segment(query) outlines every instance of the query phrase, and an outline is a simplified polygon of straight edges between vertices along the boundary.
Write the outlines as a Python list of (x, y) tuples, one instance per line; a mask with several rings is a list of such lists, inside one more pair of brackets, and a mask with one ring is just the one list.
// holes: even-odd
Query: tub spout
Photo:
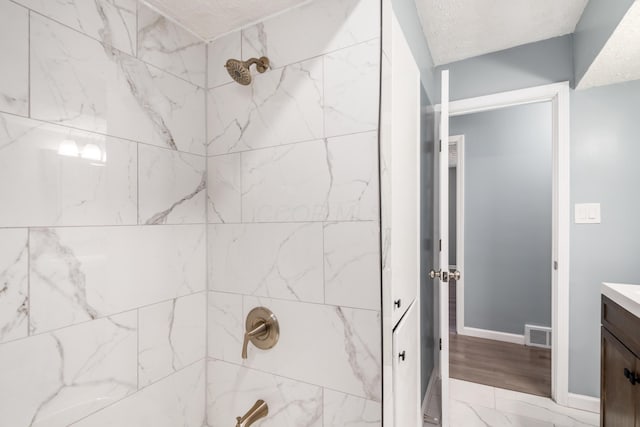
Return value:
[(268, 414), (268, 405), (262, 400), (258, 400), (248, 412), (244, 416), (236, 418), (236, 427), (248, 427), (255, 423), (259, 419), (266, 417)]

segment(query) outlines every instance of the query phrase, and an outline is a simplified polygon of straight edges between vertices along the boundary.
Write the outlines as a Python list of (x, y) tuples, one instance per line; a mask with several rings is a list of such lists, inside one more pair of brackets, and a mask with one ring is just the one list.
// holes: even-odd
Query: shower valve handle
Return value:
[(268, 330), (268, 326), (266, 322), (260, 322), (255, 328), (250, 331), (246, 331), (244, 335), (244, 339), (242, 351), (242, 358), (247, 360), (248, 356), (247, 352), (248, 350), (248, 344), (251, 339), (255, 337), (259, 337), (262, 335), (266, 334)]

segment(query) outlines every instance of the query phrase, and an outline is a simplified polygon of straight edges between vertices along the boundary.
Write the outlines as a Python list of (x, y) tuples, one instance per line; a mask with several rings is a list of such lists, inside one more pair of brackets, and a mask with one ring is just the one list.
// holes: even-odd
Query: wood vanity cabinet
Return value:
[(602, 296), (601, 376), (601, 426), (608, 427), (640, 427), (640, 319), (606, 297)]

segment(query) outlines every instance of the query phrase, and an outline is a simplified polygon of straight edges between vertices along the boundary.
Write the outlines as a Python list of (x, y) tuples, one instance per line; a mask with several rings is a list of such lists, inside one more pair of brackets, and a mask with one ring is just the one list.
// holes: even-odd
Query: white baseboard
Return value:
[(567, 406), (572, 408), (586, 411), (596, 413), (600, 413), (600, 399), (595, 397), (577, 394), (569, 393), (567, 400)]
[(520, 335), (488, 330), (469, 327), (464, 326), (458, 334), (463, 335), (493, 340), (507, 342), (521, 345), (525, 345), (525, 339), (524, 335)]

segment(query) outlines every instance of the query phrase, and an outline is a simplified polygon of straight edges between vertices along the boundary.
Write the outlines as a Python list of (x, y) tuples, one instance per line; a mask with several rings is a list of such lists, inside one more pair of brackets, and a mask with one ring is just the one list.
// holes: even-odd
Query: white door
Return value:
[(435, 184), (436, 190), (435, 203), (437, 212), (435, 216), (434, 263), (435, 268), (430, 272), (433, 276), (435, 313), (434, 319), (436, 339), (439, 343), (435, 350), (436, 371), (438, 371), (441, 401), (441, 415), (440, 420), (442, 427), (449, 427), (449, 293), (449, 226), (448, 222), (449, 194), (449, 157), (449, 70), (444, 70), (441, 75), (441, 97), (438, 132), (438, 147), (434, 150), (435, 166)]

